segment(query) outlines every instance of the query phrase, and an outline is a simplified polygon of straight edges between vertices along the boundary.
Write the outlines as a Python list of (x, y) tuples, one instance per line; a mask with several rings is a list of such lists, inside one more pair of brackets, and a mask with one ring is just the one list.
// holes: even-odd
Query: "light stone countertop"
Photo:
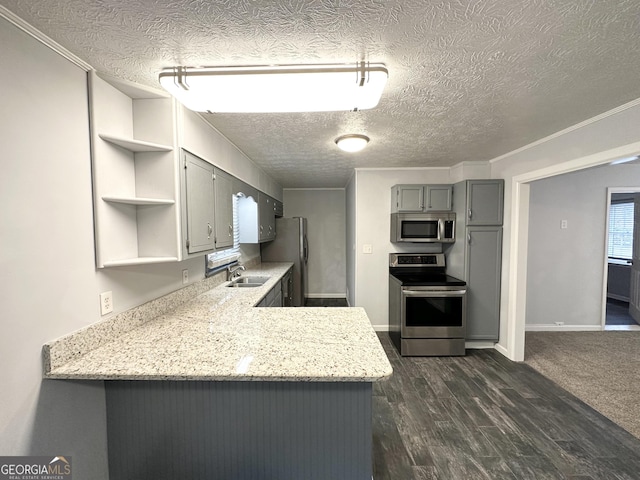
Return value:
[[(60, 379), (115, 380), (283, 381), (370, 382), (387, 378), (393, 372), (390, 363), (363, 308), (262, 308), (254, 307), (273, 287), (290, 267), (291, 263), (264, 263), (245, 272), (243, 276), (267, 276), (271, 278), (262, 286), (254, 288), (227, 288), (225, 282), (183, 303), (171, 311), (157, 316), (128, 331), (119, 331), (105, 322), (97, 332), (80, 331), (45, 345), (45, 377)], [(88, 334), (99, 339), (93, 338), (95, 348), (85, 346), (84, 339)], [(65, 349), (73, 349), (73, 355), (58, 354)]]

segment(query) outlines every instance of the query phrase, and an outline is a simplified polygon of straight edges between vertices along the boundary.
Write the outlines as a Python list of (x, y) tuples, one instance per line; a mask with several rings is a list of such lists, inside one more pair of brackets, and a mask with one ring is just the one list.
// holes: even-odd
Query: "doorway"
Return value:
[[(530, 184), (535, 181), (585, 169), (609, 164), (619, 158), (635, 155), (640, 151), (640, 141), (564, 162), (546, 166), (536, 170), (511, 176), (506, 184), (506, 197), (511, 201), (509, 229), (507, 246), (508, 250), (504, 264), (506, 282), (503, 282), (503, 300), (502, 313), (508, 320), (505, 331), (501, 333), (501, 342), (496, 345), (496, 349), (515, 361), (523, 361), (525, 346), (525, 327), (527, 312), (527, 281)], [(601, 289), (601, 306), (606, 298), (606, 291)], [(604, 316), (604, 307), (602, 307), (602, 319)]]
[[(608, 188), (607, 217), (607, 240), (605, 254), (606, 266), (605, 300), (606, 298), (605, 314), (603, 320), (603, 330), (640, 330), (640, 326), (631, 314), (630, 305), (632, 288), (631, 281), (633, 275), (634, 251), (638, 250), (638, 235), (639, 227), (637, 223), (640, 194), (640, 188)], [(639, 266), (636, 261), (635, 271)]]

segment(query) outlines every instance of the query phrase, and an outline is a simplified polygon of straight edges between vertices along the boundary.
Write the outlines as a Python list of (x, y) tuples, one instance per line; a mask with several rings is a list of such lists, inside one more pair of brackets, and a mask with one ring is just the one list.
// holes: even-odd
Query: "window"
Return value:
[(234, 234), (233, 243), (233, 247), (207, 255), (205, 259), (206, 263), (206, 276), (209, 276), (220, 271), (229, 265), (237, 261), (241, 257), (239, 237), (238, 214), (238, 195), (233, 195), (232, 203), (233, 207), (233, 230)]
[(608, 248), (608, 258), (627, 260), (632, 260), (634, 220), (634, 202), (624, 201), (617, 203), (612, 203), (610, 207), (609, 217)]

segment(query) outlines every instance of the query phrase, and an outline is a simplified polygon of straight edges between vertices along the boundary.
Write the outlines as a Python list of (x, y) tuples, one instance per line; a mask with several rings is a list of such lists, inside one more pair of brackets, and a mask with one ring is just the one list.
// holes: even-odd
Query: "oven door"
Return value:
[(466, 288), (442, 286), (438, 287), (414, 287), (402, 287), (401, 314), (401, 338), (464, 338), (466, 334)]

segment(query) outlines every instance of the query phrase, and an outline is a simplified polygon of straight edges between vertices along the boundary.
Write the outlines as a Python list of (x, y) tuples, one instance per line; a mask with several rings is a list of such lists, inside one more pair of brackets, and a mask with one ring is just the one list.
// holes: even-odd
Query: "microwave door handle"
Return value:
[(444, 240), (445, 238), (445, 224), (444, 220), (440, 219), (438, 221), (438, 240)]

